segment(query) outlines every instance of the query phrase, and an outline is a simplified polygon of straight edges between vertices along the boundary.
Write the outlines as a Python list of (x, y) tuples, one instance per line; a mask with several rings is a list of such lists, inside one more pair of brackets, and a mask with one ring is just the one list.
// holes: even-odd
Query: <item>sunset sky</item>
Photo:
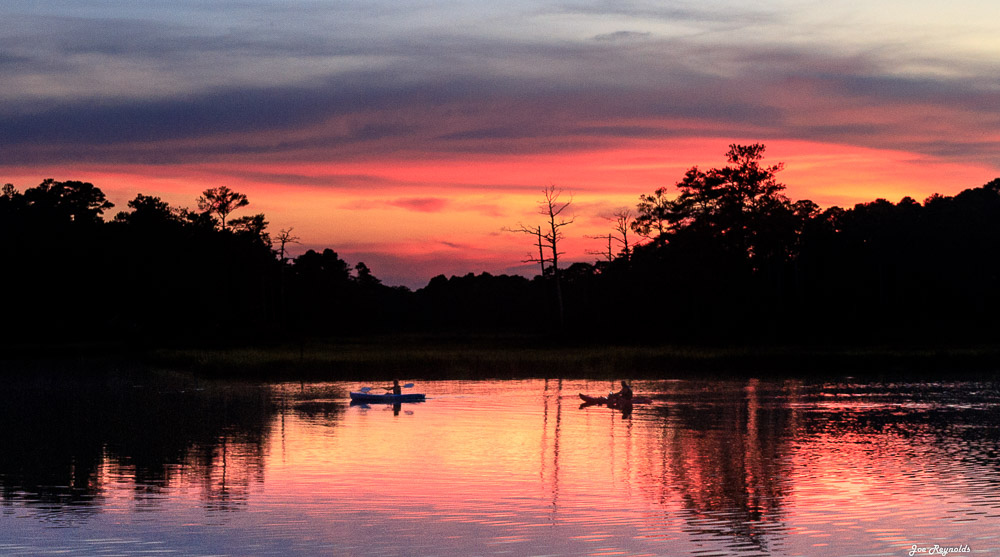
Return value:
[(223, 184), (248, 195), (252, 205), (236, 215), (264, 212), (273, 232), (291, 227), (302, 242), (292, 252), (331, 247), (352, 264), (364, 260), (385, 283), (421, 287), (435, 274), (534, 272), (523, 260), (530, 251), (530, 238), (503, 232), (502, 227), (541, 223), (536, 206), (546, 185), (562, 188), (577, 221), (565, 229), (568, 259), (593, 261), (601, 242), (587, 237), (609, 232), (608, 213), (661, 186), (675, 185), (689, 166), (722, 166), (729, 143), (764, 142), (769, 162), (786, 162), (781, 178), (791, 199), (812, 199), (822, 206), (953, 193), (1000, 177), (1000, 4), (991, 0), (769, 1), (618, 1), (276, 0), (154, 1), (37, 0), (0, 4), (0, 183), (11, 182), (22, 191), (48, 178), (93, 181), (117, 205), (110, 217), (138, 193), (159, 196), (173, 205), (193, 207), (201, 190)]

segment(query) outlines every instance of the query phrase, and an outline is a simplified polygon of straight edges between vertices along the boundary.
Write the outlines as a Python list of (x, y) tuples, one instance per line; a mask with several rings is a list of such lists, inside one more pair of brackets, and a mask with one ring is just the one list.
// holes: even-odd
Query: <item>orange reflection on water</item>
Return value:
[[(998, 545), (992, 534), (1000, 525), (1000, 465), (995, 451), (997, 390), (989, 385), (813, 384), (797, 381), (655, 381), (635, 383), (636, 391), (654, 396), (653, 404), (637, 405), (630, 414), (600, 406), (581, 407), (576, 393), (606, 393), (616, 386), (609, 382), (531, 380), (523, 381), (437, 382), (418, 386), (429, 398), (421, 404), (349, 406), (345, 395), (355, 384), (280, 385), (269, 388), (270, 405), (251, 394), (210, 399), (222, 417), (196, 414), (203, 427), (196, 428), (175, 417), (176, 439), (163, 427), (158, 441), (137, 452), (138, 439), (98, 435), (103, 450), (93, 466), (74, 453), (71, 484), (95, 513), (87, 527), (98, 531), (105, 517), (150, 536), (172, 536), (195, 527), (202, 536), (191, 543), (251, 543), (266, 550), (287, 543), (291, 553), (376, 554), (442, 554), (529, 553), (661, 555), (686, 553), (816, 555), (895, 553), (913, 544), (946, 542), (986, 551)], [(7, 504), (31, 512), (56, 496), (47, 490), (62, 467), (45, 477), (15, 477), (8, 465), (0, 473), (7, 494), (19, 482)], [(151, 533), (142, 513), (156, 518), (157, 530)], [(47, 519), (67, 514), (46, 504)]]
[[(285, 485), (289, 496), (298, 501), (331, 501), (327, 495), (351, 495), (354, 504), (398, 516), (404, 509), (432, 507), (442, 520), (513, 529), (558, 525), (583, 532), (571, 538), (594, 543), (609, 536), (593, 530), (598, 525), (636, 528), (640, 539), (676, 540), (678, 532), (663, 528), (663, 512), (678, 513), (701, 534), (761, 550), (759, 525), (779, 523), (791, 464), (789, 441), (796, 419), (793, 412), (759, 402), (755, 384), (725, 395), (707, 407), (692, 397), (669, 406), (657, 404), (638, 410), (632, 418), (602, 407), (579, 409), (576, 391), (605, 392), (609, 385), (552, 381), (511, 385), (484, 384), (456, 394), (455, 384), (434, 384), (442, 392), (429, 394), (429, 401), (397, 416), (387, 407), (351, 408), (324, 421), (294, 421), (286, 423), (283, 437), (272, 436), (268, 480)], [(321, 474), (322, 483), (300, 481), (309, 470)], [(661, 395), (669, 397), (679, 386), (666, 383)], [(506, 390), (499, 405), (493, 398), (497, 389)]]

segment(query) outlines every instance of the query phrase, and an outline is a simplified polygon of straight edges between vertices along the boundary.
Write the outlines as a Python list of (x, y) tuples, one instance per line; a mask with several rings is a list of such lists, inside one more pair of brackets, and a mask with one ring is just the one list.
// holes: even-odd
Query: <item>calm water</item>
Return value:
[(656, 400), (627, 414), (602, 407), (580, 408), (578, 393), (607, 393), (612, 383), (554, 380), (419, 383), (414, 391), (427, 393), (427, 402), (399, 406), (349, 406), (347, 393), (361, 384), (218, 385), (109, 378), (94, 382), (39, 381), (5, 386), (0, 415), (0, 555), (93, 554), (280, 555), (897, 555), (963, 545), (976, 554), (1000, 553), (1000, 384), (989, 382), (908, 383), (767, 381), (636, 381), (635, 390)]

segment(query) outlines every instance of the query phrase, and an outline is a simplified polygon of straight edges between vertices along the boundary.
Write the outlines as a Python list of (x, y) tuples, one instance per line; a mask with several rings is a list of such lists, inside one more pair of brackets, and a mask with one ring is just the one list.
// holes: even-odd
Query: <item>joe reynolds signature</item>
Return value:
[(945, 556), (951, 553), (971, 553), (971, 550), (968, 544), (952, 547), (944, 547), (937, 544), (930, 546), (920, 546), (913, 544), (908, 552), (909, 557), (913, 557), (917, 555), (932, 555)]

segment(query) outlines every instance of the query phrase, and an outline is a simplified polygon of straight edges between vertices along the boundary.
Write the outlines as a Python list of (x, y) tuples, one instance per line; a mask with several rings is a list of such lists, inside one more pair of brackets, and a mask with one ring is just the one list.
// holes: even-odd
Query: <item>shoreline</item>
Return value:
[(186, 373), (208, 378), (267, 380), (366, 380), (405, 377), (420, 379), (509, 379), (542, 377), (647, 379), (698, 377), (879, 377), (947, 378), (992, 376), (1000, 372), (1000, 344), (945, 345), (732, 345), (726, 346), (550, 343), (541, 337), (481, 336), (473, 337), (443, 336), (395, 336), (346, 339), (311, 339), (300, 342), (261, 346), (136, 348), (110, 344), (51, 347), (20, 347), (0, 358), (4, 375), (60, 370), (74, 375), (115, 371), (162, 371)]

